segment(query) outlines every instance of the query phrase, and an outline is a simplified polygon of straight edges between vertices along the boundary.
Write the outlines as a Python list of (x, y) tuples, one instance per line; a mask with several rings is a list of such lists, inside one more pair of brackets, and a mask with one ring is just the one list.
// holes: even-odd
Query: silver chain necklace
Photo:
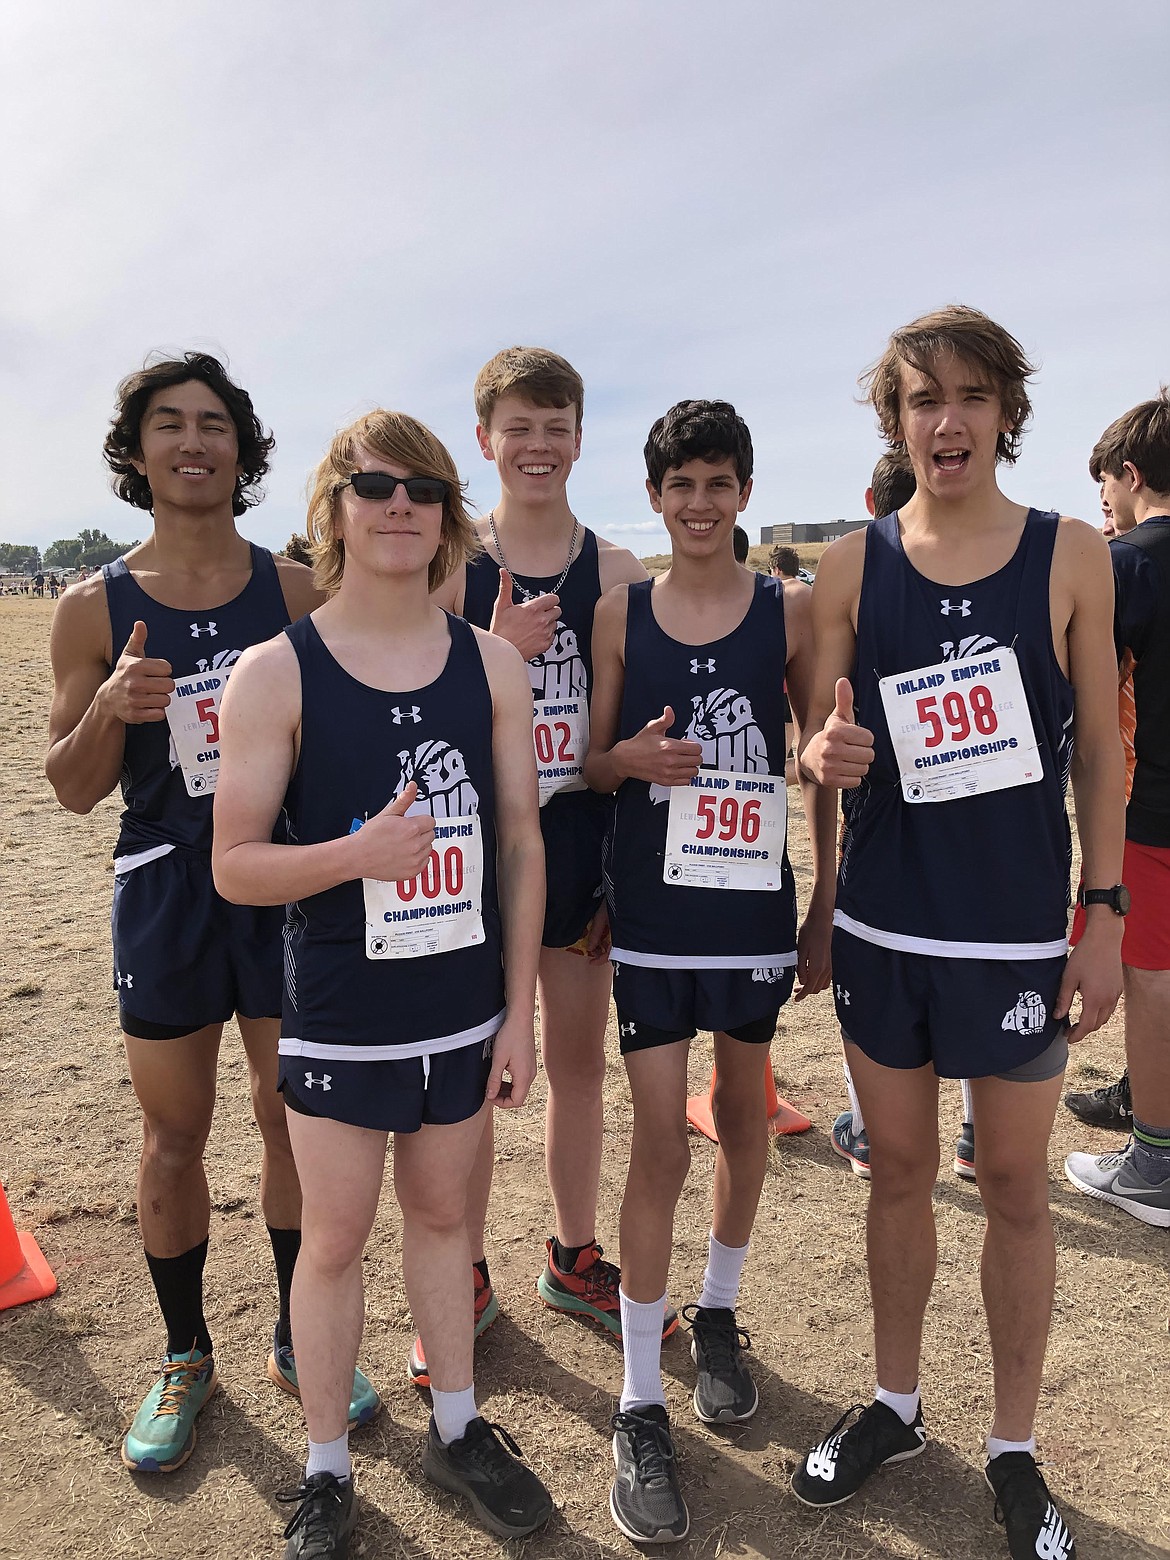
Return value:
[[(580, 521), (574, 515), (574, 525), (567, 559), (563, 570), (548, 594), (558, 595), (572, 564), (580, 529)], [(487, 516), (492, 541), (503, 567), (514, 579), (518, 578), (507, 561), (497, 532), (493, 510)], [(527, 601), (535, 598), (521, 584), (521, 589)]]

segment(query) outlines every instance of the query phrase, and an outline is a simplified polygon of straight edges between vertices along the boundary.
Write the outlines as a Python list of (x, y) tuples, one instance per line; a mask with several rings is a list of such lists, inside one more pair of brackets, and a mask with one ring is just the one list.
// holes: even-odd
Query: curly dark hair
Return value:
[(656, 492), (660, 492), (665, 472), (695, 458), (714, 464), (727, 457), (734, 461), (741, 491), (752, 475), (754, 458), (750, 434), (745, 423), (729, 402), (715, 400), (686, 400), (678, 403), (654, 423), (644, 449), (648, 477)]
[(238, 462), (243, 469), (232, 498), (233, 515), (239, 516), (265, 496), (259, 484), (267, 472), (275, 441), (257, 418), (250, 396), (229, 377), (223, 364), (211, 354), (188, 350), (181, 359), (148, 360), (143, 369), (128, 376), (119, 384), (117, 406), (102, 451), (113, 474), (111, 486), (120, 498), (138, 508), (151, 511), (154, 499), (147, 479), (132, 465), (132, 458), (141, 456), (141, 424), (149, 399), (156, 391), (195, 380), (201, 382), (225, 403), (235, 427), (238, 445)]

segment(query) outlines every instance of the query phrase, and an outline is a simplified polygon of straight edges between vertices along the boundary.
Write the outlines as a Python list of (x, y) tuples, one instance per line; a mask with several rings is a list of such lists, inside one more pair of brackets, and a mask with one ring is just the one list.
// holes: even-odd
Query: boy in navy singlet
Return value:
[[(1081, 1104), (1096, 1107), (1089, 1119), (1111, 1117), (1132, 1123), (1132, 1140), (1124, 1151), (1102, 1156), (1074, 1152), (1066, 1161), (1066, 1175), (1079, 1190), (1120, 1207), (1144, 1223), (1170, 1228), (1170, 393), (1164, 387), (1159, 396), (1132, 409), (1108, 428), (1091, 454), (1090, 471), (1115, 522), (1117, 537), (1110, 546), (1116, 590), (1115, 640), (1123, 678), (1121, 707), (1132, 709), (1134, 763), (1126, 817), (1124, 875), (1133, 900), (1122, 946), (1127, 1073), (1122, 1080)], [(1079, 906), (1074, 935), (1080, 937), (1086, 912)]]
[(727, 1423), (751, 1418), (759, 1397), (740, 1353), (747, 1343), (734, 1309), (769, 1150), (763, 1073), (779, 1010), (799, 977), (798, 997), (828, 985), (835, 794), (818, 791), (812, 902), (798, 937), (795, 891), (786, 849), (785, 668), (794, 719), (803, 726), (812, 675), (808, 599), (788, 600), (779, 582), (739, 566), (733, 553), (733, 528), (751, 493), (752, 447), (747, 427), (727, 402), (689, 401), (675, 406), (653, 426), (646, 448), (649, 499), (671, 536), (672, 566), (661, 578), (613, 590), (598, 606), (594, 635), (593, 738), (585, 771), (591, 787), (617, 795), (605, 858), (620, 1041), (634, 1100), (633, 1143), (621, 1218), (621, 1305), (625, 1376), (613, 1444), (617, 1472), (609, 1503), (616, 1526), (637, 1543), (683, 1539), (690, 1520), (678, 1483), (660, 1366), (661, 1326), (676, 1204), (690, 1163), (685, 1111), (689, 1041), (701, 1027), (714, 1032), (716, 1071), (713, 1107), (718, 1136), (709, 1260), (697, 1304), (687, 1309), (698, 1376), (692, 1404), (704, 1423)]
[[(211, 1126), (222, 1023), (236, 1013), (248, 1063), (253, 1106), (263, 1143), (261, 1200), (276, 1260), (281, 1306), (268, 1373), (285, 1391), (297, 1392), (287, 1302), (299, 1243), (300, 1193), (275, 1077), (281, 982), (281, 916), (274, 910), (239, 909), (215, 894), (211, 872), (212, 805), (218, 769), (218, 699), (239, 656), (321, 601), (309, 570), (247, 542), (235, 522), (256, 500), (272, 446), (248, 399), (212, 356), (190, 352), (184, 359), (159, 361), (124, 380), (104, 453), (120, 498), (153, 514), (153, 532), (138, 548), (67, 591), (55, 615), (51, 642), (55, 684), (46, 772), (63, 806), (85, 814), (120, 781), (125, 803), (116, 850), (113, 914), (114, 979), (130, 1074), (145, 1120), (136, 1202), (146, 1257), (168, 1334), (161, 1376), (144, 1401), (123, 1444), (123, 1461), (141, 1472), (169, 1471), (185, 1461), (195, 1444), (194, 1418), (216, 1385), (211, 1341), (203, 1311), (203, 1271), (209, 1231), (209, 1197), (201, 1156)], [(357, 1377), (351, 1407), (355, 1422), (371, 1418), (380, 1402), (367, 1380)]]
[[(906, 450), (917, 492), (902, 508), (833, 545), (822, 558), (812, 596), (818, 655), (814, 699), (802, 764), (820, 784), (844, 790), (845, 831), (834, 920), (833, 976), (837, 1013), (870, 1138), (868, 1262), (875, 1326), (877, 1396), (854, 1423), (847, 1414), (797, 1468), (792, 1485), (801, 1501), (819, 1507), (847, 1500), (880, 1465), (916, 1456), (926, 1441), (918, 1384), (922, 1324), (936, 1265), (932, 1191), (938, 1168), (938, 1077), (970, 1077), (979, 1145), (979, 1186), (987, 1217), (981, 1273), (996, 1377), (987, 1471), (1013, 1556), (1073, 1556), (1074, 1544), (1035, 1465), (1033, 1429), (1052, 1303), (1056, 1256), (1048, 1207), (1047, 1146), (1068, 1048), (1108, 1020), (1120, 993), (1120, 904), (1094, 904), (1082, 944), (1066, 959), (1070, 853), (1064, 786), (1072, 775), (1086, 883), (1098, 890), (1119, 884), (1122, 840), (1122, 768), (1111, 630), (1112, 590), (1104, 541), (1089, 525), (1011, 503), (996, 486), (997, 461), (1014, 461), (1027, 415), (1029, 366), (1017, 341), (980, 312), (955, 305), (898, 330), (865, 381), (888, 444)], [(1080, 1016), (1070, 1029), (1070, 1007), (1079, 992)]]
[[(603, 1129), (604, 1034), (609, 1010), (608, 926), (601, 894), (601, 850), (610, 803), (585, 788), (581, 770), (589, 739), (592, 616), (600, 594), (618, 584), (646, 578), (639, 560), (579, 523), (569, 507), (565, 486), (580, 452), (584, 386), (567, 360), (545, 349), (512, 347), (495, 355), (478, 374), (474, 393), (480, 451), (497, 467), (501, 495), (490, 515), (477, 526), (482, 549), (454, 573), (437, 596), (440, 604), (515, 644), (527, 662), (533, 697), (533, 739), (539, 771), (542, 831), (546, 852), (546, 908), (538, 984), (542, 1052), (547, 1081), (546, 1164), (556, 1226), (536, 1286), (541, 1300), (556, 1309), (620, 1331), (617, 1267), (603, 1259), (595, 1234)], [(484, 1259), (484, 1229), (494, 1158), (490, 1123), (473, 1182), (468, 1225), (476, 1267), (477, 1332), (498, 1314)], [(409, 1365), (413, 1380), (426, 1385), (425, 1359), (416, 1341)], [(674, 1330), (678, 1317), (669, 1310), (664, 1327)]]
[[(288, 1558), (343, 1556), (356, 1518), (346, 1433), (348, 1391), (362, 1328), (362, 1253), (377, 1211), (388, 1136), (394, 1134), (394, 1185), (403, 1219), (403, 1265), (407, 1294), (425, 1346), (435, 1405), (422, 1464), (431, 1481), (468, 1499), (479, 1518), (501, 1537), (520, 1537), (546, 1521), (553, 1507), (542, 1484), (477, 1412), (472, 1379), (473, 1285), (465, 1216), (471, 1170), (491, 1110), (522, 1105), (535, 1073), (534, 998), (544, 879), (531, 740), (531, 694), (523, 664), (512, 647), (435, 607), (429, 595), (475, 544), (454, 463), (434, 434), (405, 414), (375, 410), (338, 434), (317, 472), (307, 521), (319, 584), (334, 593), (326, 605), (247, 657), (233, 679), (223, 717), (223, 772), (216, 805), (215, 872), (220, 889), (236, 903), (288, 904), (280, 1074), (304, 1199), (303, 1243), (292, 1296), (309, 1445), (305, 1478), (283, 1498), (300, 1503), (286, 1530)], [(279, 817), (286, 843), (272, 842)]]

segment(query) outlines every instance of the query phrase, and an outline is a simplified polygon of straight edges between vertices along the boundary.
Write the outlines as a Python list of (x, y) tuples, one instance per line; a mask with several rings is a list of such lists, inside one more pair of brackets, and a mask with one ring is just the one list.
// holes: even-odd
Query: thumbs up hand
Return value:
[(548, 651), (554, 639), (560, 611), (559, 596), (547, 593), (528, 601), (515, 603), (512, 576), (501, 567), (498, 596), (494, 605), (490, 629), (516, 646), (526, 661), (534, 660)]
[(434, 833), (434, 820), (430, 813), (406, 816), (418, 795), (417, 786), (411, 781), (384, 809), (368, 820), (350, 836), (354, 858), (354, 876), (388, 882), (410, 881), (421, 873), (430, 855)]
[(689, 784), (698, 772), (703, 751), (699, 742), (670, 738), (667, 733), (676, 720), (672, 708), (667, 705), (662, 715), (647, 723), (636, 736), (616, 745), (615, 753), (626, 776), (669, 787)]
[(170, 695), (175, 688), (170, 662), (146, 656), (147, 625), (139, 619), (134, 624), (130, 636), (102, 690), (103, 701), (109, 713), (125, 724), (151, 723), (165, 720)]
[(848, 678), (839, 678), (835, 684), (834, 706), (820, 731), (810, 741), (801, 755), (800, 764), (819, 784), (845, 790), (855, 787), (863, 779), (874, 759), (873, 733), (855, 723), (853, 691)]

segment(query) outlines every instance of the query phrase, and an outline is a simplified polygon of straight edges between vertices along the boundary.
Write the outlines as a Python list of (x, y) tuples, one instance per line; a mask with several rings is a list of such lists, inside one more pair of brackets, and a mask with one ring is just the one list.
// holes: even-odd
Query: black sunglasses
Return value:
[(409, 501), (419, 504), (441, 503), (449, 494), (449, 484), (443, 479), (421, 476), (414, 476), (402, 479), (383, 472), (357, 472), (347, 479), (357, 496), (365, 500), (388, 501), (400, 485), (404, 486)]

